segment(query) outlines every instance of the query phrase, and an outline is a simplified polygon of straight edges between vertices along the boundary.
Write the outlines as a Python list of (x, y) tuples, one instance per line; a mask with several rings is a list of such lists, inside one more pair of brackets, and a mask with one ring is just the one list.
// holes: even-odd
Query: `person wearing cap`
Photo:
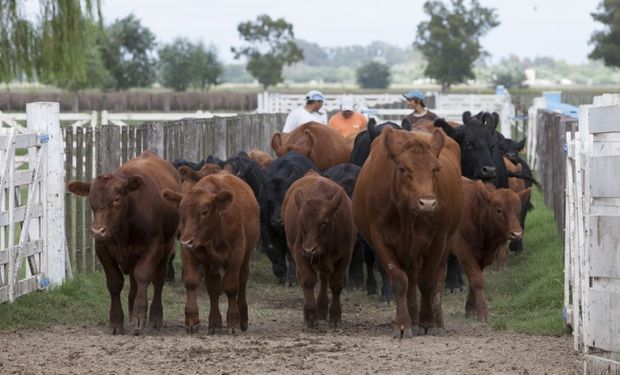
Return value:
[(317, 90), (310, 90), (305, 97), (305, 104), (291, 111), (288, 115), (282, 133), (288, 133), (300, 126), (309, 122), (315, 122), (327, 125), (327, 113), (322, 109), (323, 103), (325, 99), (323, 94)]
[(367, 119), (362, 114), (354, 110), (355, 103), (353, 98), (349, 96), (345, 96), (340, 99), (340, 107), (341, 111), (332, 116), (329, 120), (328, 125), (341, 133), (345, 138), (352, 137), (362, 130), (366, 129)]
[(413, 109), (413, 112), (405, 118), (411, 125), (413, 128), (416, 123), (422, 120), (426, 120), (433, 121), (437, 118), (436, 114), (426, 109), (425, 102), (424, 104), (425, 95), (419, 90), (412, 90), (402, 95), (407, 101), (411, 109)]

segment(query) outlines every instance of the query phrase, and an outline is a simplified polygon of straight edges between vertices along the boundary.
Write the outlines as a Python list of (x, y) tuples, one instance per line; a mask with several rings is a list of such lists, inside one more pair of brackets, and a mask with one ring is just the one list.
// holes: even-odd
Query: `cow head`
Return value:
[(341, 204), (342, 199), (345, 199), (344, 192), (339, 189), (337, 193), (329, 200), (317, 198), (305, 199), (302, 189), (297, 189), (293, 195), (294, 201), (299, 210), (299, 229), (301, 244), (301, 250), (303, 255), (308, 257), (321, 255), (326, 251), (325, 246), (328, 242), (334, 226), (334, 216)]
[(526, 138), (522, 139), (519, 143), (509, 138), (498, 137), (498, 144), (503, 155), (515, 164), (520, 164), (520, 158), (519, 153), (524, 149)]
[(180, 219), (179, 229), (180, 235), (179, 239), (182, 246), (187, 249), (192, 250), (198, 249), (206, 246), (210, 239), (214, 237), (220, 225), (220, 213), (228, 209), (233, 201), (233, 193), (228, 190), (221, 190), (214, 194), (214, 193), (198, 189), (193, 189), (183, 194), (180, 194), (169, 189), (162, 190), (162, 197), (172, 204), (178, 205), (179, 209)]
[(101, 174), (91, 183), (75, 181), (69, 182), (68, 187), (69, 191), (79, 196), (88, 196), (93, 214), (93, 221), (90, 229), (93, 236), (96, 240), (107, 240), (115, 233), (119, 233), (122, 221), (126, 218), (129, 204), (129, 194), (139, 189), (144, 183), (143, 177), (136, 175), (126, 179), (112, 174)]
[(506, 240), (520, 239), (523, 233), (523, 229), (520, 222), (520, 215), (522, 206), (528, 199), (532, 188), (528, 188), (518, 193), (508, 189), (500, 189), (490, 192), (482, 181), (476, 181), (477, 187), (480, 196), (488, 203), (490, 222), (494, 223)]
[(427, 213), (434, 212), (437, 208), (437, 203), (435, 187), (437, 178), (440, 172), (440, 164), (438, 158), (445, 142), (445, 134), (437, 128), (433, 131), (430, 142), (411, 133), (403, 131), (396, 131), (387, 127), (383, 132), (383, 141), (389, 157), (395, 164), (395, 179), (392, 183), (392, 198), (398, 200), (398, 204), (407, 208), (411, 211), (417, 213)]
[(296, 152), (305, 156), (310, 156), (314, 145), (316, 141), (314, 136), (310, 129), (305, 129), (302, 133), (290, 134), (284, 143), (281, 142), (282, 136), (278, 133), (274, 134), (272, 141), (272, 147), (275, 153), (280, 156), (292, 151)]

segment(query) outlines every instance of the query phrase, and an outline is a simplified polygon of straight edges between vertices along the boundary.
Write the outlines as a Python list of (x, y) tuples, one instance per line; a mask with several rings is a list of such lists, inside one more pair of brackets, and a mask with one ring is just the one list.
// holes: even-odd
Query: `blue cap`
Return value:
[(419, 90), (415, 90), (415, 89), (401, 95), (407, 100), (411, 100), (415, 98), (416, 98), (422, 101), (425, 99), (425, 95)]
[(324, 96), (320, 91), (316, 90), (312, 90), (308, 92), (306, 96), (306, 100), (313, 101), (323, 101), (325, 100)]

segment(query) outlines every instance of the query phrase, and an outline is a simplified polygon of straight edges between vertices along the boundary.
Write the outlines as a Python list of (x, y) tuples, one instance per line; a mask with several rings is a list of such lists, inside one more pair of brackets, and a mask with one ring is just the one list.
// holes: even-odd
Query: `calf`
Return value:
[(120, 300), (120, 295), (124, 282), (124, 274), (129, 275), (130, 285), (128, 300), (130, 319), (134, 321), (133, 333), (137, 335), (145, 328), (147, 315), (147, 287), (152, 282), (154, 286), (154, 294), (148, 315), (149, 321), (153, 328), (161, 328), (163, 319), (162, 292), (169, 257), (174, 250), (174, 241), (179, 220), (177, 209), (166, 202), (161, 196), (161, 191), (165, 189), (174, 192), (181, 192), (181, 183), (179, 175), (171, 164), (150, 151), (146, 151), (136, 158), (129, 160), (113, 173), (100, 175), (91, 182), (70, 181), (68, 185), (68, 191), (80, 196), (88, 196), (93, 213), (93, 222), (90, 229), (95, 241), (96, 254), (105, 272), (107, 286), (111, 297), (110, 318), (111, 334), (121, 334), (124, 330), (124, 315)]
[(306, 157), (295, 152), (289, 152), (273, 162), (264, 174), (263, 187), (259, 200), (260, 204), (261, 230), (262, 247), (266, 252), (272, 264), (273, 272), (280, 284), (284, 284), (288, 280), (290, 285), (294, 279), (294, 264), (290, 260), (287, 268), (287, 256), (289, 252), (287, 247), (281, 210), (281, 206), (286, 192), (292, 184), (310, 170), (316, 170), (314, 163)]
[(469, 282), (469, 292), (465, 307), (467, 317), (476, 315), (480, 320), (486, 320), (488, 316), (488, 308), (483, 288), (484, 284), (483, 269), (492, 263), (495, 257), (495, 253), (499, 246), (509, 240), (522, 237), (522, 230), (519, 218), (522, 203), (529, 197), (531, 189), (526, 189), (518, 193), (508, 189), (499, 189), (495, 191), (479, 181), (475, 182), (463, 177), (462, 181), (464, 196), (463, 216), (458, 229), (451, 238), (449, 242), (449, 251), (456, 256), (463, 267)]
[(182, 254), (183, 278), (187, 294), (187, 300), (185, 310), (185, 325), (188, 333), (197, 332), (200, 324), (197, 300), (200, 278), (199, 266), (203, 267), (211, 306), (208, 327), (210, 333), (222, 328), (222, 319), (219, 308), (219, 297), (223, 290), (228, 298), (228, 306), (226, 324), (230, 333), (234, 333), (238, 330), (245, 331), (248, 326), (248, 311), (246, 299), (246, 286), (249, 274), (249, 264), (252, 250), (258, 241), (259, 231), (259, 206), (250, 187), (240, 179), (227, 173), (219, 173), (205, 176), (188, 191), (181, 193), (167, 189), (161, 195), (171, 203), (178, 205), (180, 213), (180, 242), (183, 248)]
[[(394, 324), (394, 337), (410, 336), (419, 332), (440, 333), (443, 329), (441, 298), (446, 267), (448, 238), (456, 231), (460, 222), (463, 196), (458, 155), (454, 154), (451, 148), (444, 147), (447, 138), (441, 130), (435, 129), (432, 134), (395, 130), (389, 127), (373, 142), (370, 154), (360, 173), (353, 196), (353, 210), (355, 221), (362, 236), (371, 243), (388, 274), (396, 305), (396, 318)], [(418, 287), (421, 293), (421, 302), (418, 306)]]
[[(345, 272), (351, 258), (356, 235), (350, 200), (343, 189), (334, 182), (309, 171), (307, 175), (293, 183), (287, 192), (282, 207), (287, 241), (296, 265), (298, 282), (304, 293), (304, 320), (308, 327), (314, 327), (318, 319), (326, 319), (329, 311), (329, 324), (335, 327), (341, 320), (340, 294), (345, 282)], [(320, 280), (320, 290), (316, 301), (314, 291), (317, 279), (317, 272)], [(332, 299), (328, 309), (327, 284), (332, 292)]]
[(273, 135), (271, 144), (274, 151), (278, 157), (292, 151), (297, 152), (307, 157), (314, 162), (317, 167), (321, 170), (325, 170), (338, 164), (346, 163), (349, 159), (351, 149), (345, 138), (336, 130), (328, 126), (322, 124), (311, 122), (298, 127), (288, 134), (284, 141), (282, 133), (277, 132)]
[(273, 161), (273, 158), (267, 153), (261, 150), (255, 149), (254, 149), (249, 152), (249, 157), (255, 160), (261, 167), (261, 168), (265, 169), (269, 167)]

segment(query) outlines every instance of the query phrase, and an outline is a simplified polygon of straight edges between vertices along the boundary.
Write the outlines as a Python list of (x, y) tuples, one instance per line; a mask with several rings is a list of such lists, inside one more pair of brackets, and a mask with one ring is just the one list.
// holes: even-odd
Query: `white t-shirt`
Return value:
[(288, 114), (282, 133), (288, 133), (292, 131), (299, 126), (309, 122), (315, 122), (323, 124), (327, 124), (327, 113), (320, 110), (315, 112), (310, 113), (302, 106), (293, 110)]

